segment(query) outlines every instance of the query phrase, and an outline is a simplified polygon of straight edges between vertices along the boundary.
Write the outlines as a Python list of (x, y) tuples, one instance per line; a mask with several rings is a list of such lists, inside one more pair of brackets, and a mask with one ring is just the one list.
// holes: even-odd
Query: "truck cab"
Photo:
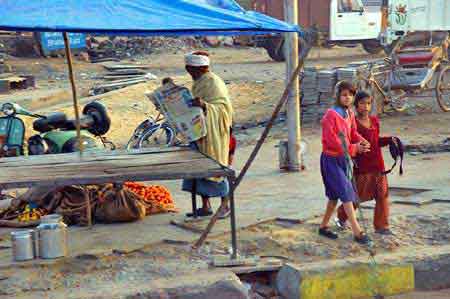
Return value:
[[(313, 45), (329, 47), (334, 45), (347, 46), (351, 47), (361, 44), (366, 51), (371, 54), (377, 54), (384, 50), (379, 41), (380, 35), (382, 31), (382, 23), (383, 19), (382, 4), (384, 0), (298, 0), (298, 23), (303, 28), (305, 35), (312, 36)], [(284, 0), (252, 0), (252, 9), (282, 20), (284, 19)], [(284, 37), (277, 36), (265, 38), (263, 42), (256, 44), (265, 48), (271, 57), (277, 61), (284, 61), (283, 44)]]
[(376, 7), (365, 7), (363, 2), (360, 0), (332, 0), (330, 7), (330, 32), (329, 41), (356, 41), (376, 39), (378, 38), (381, 30), (381, 10)]
[(383, 31), (381, 40), (383, 44), (390, 44), (402, 38), (402, 37), (410, 32), (423, 31), (446, 31), (450, 32), (450, 0), (385, 0), (383, 3), (387, 12), (386, 28), (383, 28)]

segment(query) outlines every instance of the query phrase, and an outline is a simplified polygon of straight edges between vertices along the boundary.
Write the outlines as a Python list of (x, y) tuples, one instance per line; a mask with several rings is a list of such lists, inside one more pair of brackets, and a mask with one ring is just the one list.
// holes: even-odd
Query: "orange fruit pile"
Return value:
[(132, 182), (128, 182), (124, 184), (125, 187), (139, 196), (147, 203), (153, 205), (152, 213), (156, 213), (155, 208), (162, 211), (175, 211), (175, 206), (174, 201), (168, 189), (162, 186), (155, 185), (151, 186), (147, 186), (143, 184)]

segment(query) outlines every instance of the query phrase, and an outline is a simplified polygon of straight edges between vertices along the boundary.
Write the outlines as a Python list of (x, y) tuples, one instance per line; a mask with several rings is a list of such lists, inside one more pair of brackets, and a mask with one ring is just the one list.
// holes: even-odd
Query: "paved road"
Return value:
[(390, 297), (387, 299), (446, 299), (450, 298), (450, 289), (445, 290), (430, 292), (416, 292), (399, 296)]

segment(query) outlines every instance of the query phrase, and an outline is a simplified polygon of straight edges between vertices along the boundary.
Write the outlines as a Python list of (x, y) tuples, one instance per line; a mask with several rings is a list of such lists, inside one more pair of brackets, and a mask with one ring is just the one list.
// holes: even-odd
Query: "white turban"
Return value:
[(193, 53), (185, 55), (185, 63), (187, 66), (200, 67), (205, 66), (209, 66), (210, 64), (210, 58), (204, 55), (192, 54)]

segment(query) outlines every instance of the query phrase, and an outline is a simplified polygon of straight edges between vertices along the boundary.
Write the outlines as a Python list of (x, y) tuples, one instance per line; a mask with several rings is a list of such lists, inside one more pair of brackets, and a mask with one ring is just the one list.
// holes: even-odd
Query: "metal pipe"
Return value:
[[(300, 147), (301, 135), (300, 112), (300, 102), (299, 93), (300, 83), (290, 85), (289, 94), (287, 105), (288, 146), (288, 171), (292, 171), (295, 172), (300, 171)], [(298, 44), (298, 32), (292, 32), (290, 33), (286, 33), (285, 52), (286, 60), (286, 82), (289, 82), (289, 80), (292, 76), (299, 63), (299, 57), (298, 53), (299, 49)], [(293, 24), (298, 24), (298, 0), (284, 0), (284, 13), (286, 22)]]
[(192, 186), (191, 201), (192, 199), (192, 208), (193, 218), (196, 219), (197, 219), (198, 215), (197, 214), (197, 203), (196, 199), (197, 187), (197, 180), (195, 179), (193, 179)]
[(234, 186), (236, 179), (235, 175), (230, 178), (230, 185), (231, 185), (229, 197), (230, 205), (230, 219), (231, 227), (232, 247), (232, 253), (231, 258), (236, 260), (237, 256), (237, 242), (236, 221), (235, 205), (234, 194), (235, 188)]

